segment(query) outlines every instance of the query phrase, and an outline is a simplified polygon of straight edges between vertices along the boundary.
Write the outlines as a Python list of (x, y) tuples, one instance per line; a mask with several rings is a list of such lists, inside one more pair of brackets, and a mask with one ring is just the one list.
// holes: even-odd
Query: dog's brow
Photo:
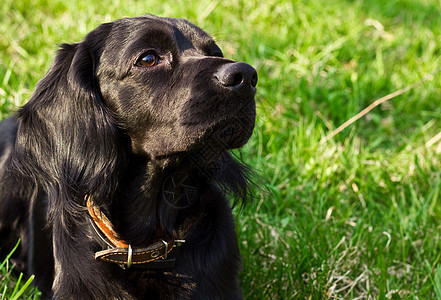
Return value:
[(205, 31), (183, 19), (168, 19), (173, 28), (173, 33), (178, 47), (181, 53), (187, 50), (192, 49), (203, 54), (207, 54), (209, 48), (215, 43), (211, 36), (205, 32)]
[(154, 29), (149, 28), (148, 30), (143, 30), (132, 44), (129, 47), (127, 52), (131, 54), (135, 52), (135, 53), (140, 49), (152, 48), (165, 51), (168, 50), (173, 50), (175, 43), (169, 31), (163, 28), (152, 28)]
[(175, 27), (173, 27), (174, 34), (177, 44), (177, 46), (180, 52), (184, 52), (186, 50), (190, 49), (194, 49), (195, 47), (191, 40), (185, 36), (182, 32), (182, 31)]

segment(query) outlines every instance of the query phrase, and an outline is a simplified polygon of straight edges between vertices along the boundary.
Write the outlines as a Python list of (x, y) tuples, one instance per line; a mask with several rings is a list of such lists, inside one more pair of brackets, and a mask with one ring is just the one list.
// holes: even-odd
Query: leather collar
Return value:
[(166, 240), (158, 239), (151, 244), (145, 247), (136, 248), (132, 248), (130, 244), (120, 239), (114, 230), (110, 221), (104, 213), (100, 210), (98, 206), (94, 205), (90, 196), (86, 196), (86, 204), (90, 218), (91, 225), (99, 243), (103, 246), (104, 250), (95, 253), (95, 259), (103, 261), (117, 264), (124, 269), (134, 266), (144, 268), (173, 268), (175, 263), (175, 258), (168, 258), (168, 254), (176, 247), (181, 245), (185, 242), (184, 238), (193, 226), (197, 223), (200, 218), (195, 218), (184, 222), (177, 230), (179, 239), (170, 239)]

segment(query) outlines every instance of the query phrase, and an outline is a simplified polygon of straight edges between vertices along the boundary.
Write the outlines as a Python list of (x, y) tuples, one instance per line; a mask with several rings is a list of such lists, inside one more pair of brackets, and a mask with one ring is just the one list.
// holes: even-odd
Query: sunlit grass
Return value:
[(11, 266), (9, 260), (18, 247), (19, 243), (15, 247), (11, 252), (4, 260), (0, 262), (0, 299), (3, 300), (31, 299), (38, 299), (39, 293), (37, 289), (33, 289), (29, 288), (29, 287), (35, 277), (32, 275), (28, 278), (25, 279), (22, 273), (19, 274), (18, 279), (13, 272), (13, 266)]

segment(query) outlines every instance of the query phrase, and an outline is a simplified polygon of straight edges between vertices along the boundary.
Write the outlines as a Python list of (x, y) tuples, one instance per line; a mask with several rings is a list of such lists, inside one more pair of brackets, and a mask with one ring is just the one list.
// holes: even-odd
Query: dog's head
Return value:
[(184, 19), (161, 18), (148, 15), (143, 17), (122, 19), (103, 25), (88, 35), (82, 44), (93, 57), (94, 70), (92, 76), (96, 82), (105, 105), (111, 112), (119, 126), (130, 138), (132, 149), (136, 154), (144, 154), (156, 159), (191, 153), (204, 145), (221, 150), (241, 147), (249, 138), (254, 127), (255, 115), (254, 95), (256, 90), (257, 78), (256, 71), (248, 64), (223, 58), (222, 52), (213, 39), (204, 31)]
[(256, 71), (248, 64), (223, 58), (221, 50), (207, 33), (185, 20), (146, 16), (122, 19), (109, 23), (103, 24), (86, 36), (82, 42), (74, 44), (63, 44), (50, 70), (38, 84), (31, 99), (19, 112), (19, 128), (13, 166), (54, 195), (48, 196), (61, 202), (60, 194), (69, 195), (75, 194), (80, 201), (86, 193), (105, 196), (112, 194), (112, 188), (117, 188), (117, 182), (131, 155), (159, 162), (159, 166), (175, 165), (185, 157), (202, 158), (202, 164), (209, 164), (219, 158), (220, 154), (226, 150), (241, 147), (249, 138), (253, 130), (255, 121), (255, 96), (257, 79)]

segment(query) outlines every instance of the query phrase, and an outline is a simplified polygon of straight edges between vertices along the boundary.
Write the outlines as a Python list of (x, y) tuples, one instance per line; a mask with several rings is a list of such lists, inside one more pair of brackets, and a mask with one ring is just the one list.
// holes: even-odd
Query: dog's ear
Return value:
[(98, 199), (110, 197), (117, 184), (115, 170), (121, 169), (116, 166), (123, 162), (124, 149), (120, 149), (122, 135), (113, 121), (103, 101), (95, 72), (108, 34), (110, 30), (110, 25), (104, 24), (88, 35), (83, 42), (75, 44), (63, 44), (58, 52), (51, 69), (37, 85), (34, 93), (29, 102), (20, 109), (18, 114), (19, 126), (14, 157), (11, 166), (14, 171), (19, 171), (21, 176), (47, 193), (50, 206), (55, 207), (65, 204), (82, 204), (85, 194), (92, 194)]

